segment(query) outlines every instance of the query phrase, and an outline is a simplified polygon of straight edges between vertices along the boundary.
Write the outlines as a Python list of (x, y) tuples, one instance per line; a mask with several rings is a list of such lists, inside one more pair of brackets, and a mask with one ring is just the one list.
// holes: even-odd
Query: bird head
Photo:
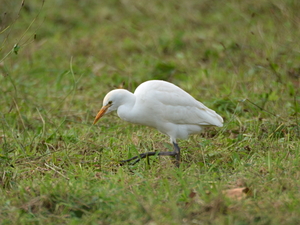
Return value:
[(109, 92), (105, 97), (103, 101), (103, 105), (102, 107), (96, 116), (94, 120), (93, 124), (96, 124), (99, 119), (106, 114), (108, 114), (113, 111), (117, 110), (118, 108), (122, 103), (122, 97), (124, 93), (125, 90), (121, 89), (117, 89)]

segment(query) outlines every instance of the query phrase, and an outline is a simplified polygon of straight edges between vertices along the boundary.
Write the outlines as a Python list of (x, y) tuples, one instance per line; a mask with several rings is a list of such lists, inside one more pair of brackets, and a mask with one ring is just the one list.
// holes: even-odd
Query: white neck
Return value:
[(126, 121), (131, 122), (134, 117), (134, 107), (136, 100), (136, 96), (132, 93), (126, 90), (125, 90), (123, 91), (122, 92), (122, 102), (119, 106), (117, 110), (117, 113), (120, 118)]

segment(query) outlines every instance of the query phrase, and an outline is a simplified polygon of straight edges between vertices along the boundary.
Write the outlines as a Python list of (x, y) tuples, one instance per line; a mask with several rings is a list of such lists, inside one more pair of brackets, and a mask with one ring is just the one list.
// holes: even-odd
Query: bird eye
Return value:
[(109, 100), (108, 105), (111, 105), (112, 103), (112, 101), (110, 101)]

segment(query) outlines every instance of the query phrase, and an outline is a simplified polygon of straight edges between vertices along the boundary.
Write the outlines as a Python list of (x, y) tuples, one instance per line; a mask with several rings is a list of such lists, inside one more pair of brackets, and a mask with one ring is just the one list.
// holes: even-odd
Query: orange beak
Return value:
[(102, 107), (96, 116), (94, 120), (93, 125), (96, 124), (99, 119), (104, 115), (107, 110), (111, 105), (106, 105)]

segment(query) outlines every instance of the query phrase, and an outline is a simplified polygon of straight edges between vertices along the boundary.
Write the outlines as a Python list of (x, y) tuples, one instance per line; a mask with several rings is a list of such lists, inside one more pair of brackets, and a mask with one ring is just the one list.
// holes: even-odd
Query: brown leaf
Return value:
[(194, 198), (196, 195), (196, 191), (195, 193), (192, 189), (189, 195), (190, 198)]
[(244, 187), (240, 188), (236, 188), (225, 190), (223, 192), (224, 195), (230, 199), (235, 200), (241, 200), (246, 198), (247, 196), (248, 191), (249, 193), (249, 188), (247, 187)]

